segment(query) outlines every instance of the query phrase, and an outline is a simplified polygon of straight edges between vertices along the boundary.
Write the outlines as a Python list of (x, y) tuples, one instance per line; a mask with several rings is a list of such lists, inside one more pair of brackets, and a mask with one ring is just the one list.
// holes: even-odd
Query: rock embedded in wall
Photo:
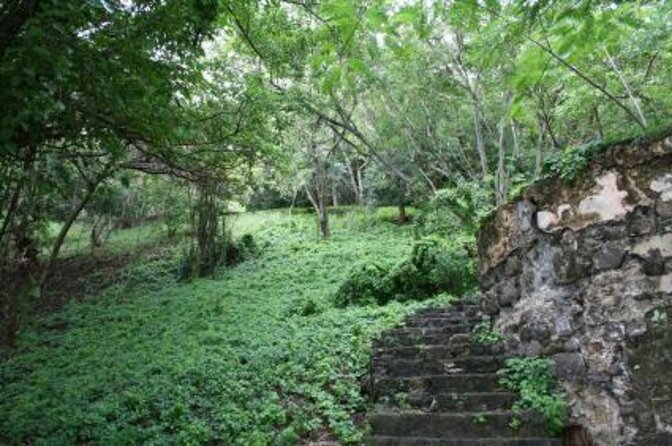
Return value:
[[(504, 205), (483, 222), (479, 235), (479, 264), (485, 309), (496, 315), (495, 327), (505, 338), (509, 353), (527, 356), (544, 355), (554, 359), (560, 380), (568, 395), (570, 424), (584, 426), (598, 445), (666, 444), (672, 433), (672, 385), (672, 354), (655, 355), (656, 348), (669, 348), (667, 337), (655, 335), (668, 324), (666, 308), (672, 307), (672, 137), (645, 143), (613, 146), (594, 159), (585, 173), (571, 183), (557, 178), (548, 178), (532, 186), (515, 202)], [(664, 390), (664, 395), (653, 396), (647, 386), (654, 384)]]

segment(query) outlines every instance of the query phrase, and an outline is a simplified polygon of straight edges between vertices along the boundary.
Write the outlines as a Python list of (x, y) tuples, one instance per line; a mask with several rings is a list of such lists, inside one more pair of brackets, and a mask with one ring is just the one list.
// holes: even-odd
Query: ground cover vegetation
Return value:
[[(219, 439), (242, 444), (291, 443), (325, 434), (353, 443), (360, 436), (352, 417), (365, 407), (355, 385), (361, 375), (371, 337), (421, 303), (467, 292), (475, 287), (474, 238), (481, 217), (538, 178), (551, 172), (572, 181), (607, 142), (668, 130), (672, 111), (672, 2), (617, 2), (597, 0), (547, 1), (241, 0), (8, 0), (0, 3), (0, 344), (2, 348), (2, 440), (17, 442), (46, 438), (54, 442), (155, 441)], [(282, 207), (282, 214), (240, 213)], [(288, 367), (273, 377), (268, 364)]]
[[(250, 234), (263, 252), (231, 269), (222, 268), (214, 278), (180, 282), (176, 274), (181, 254), (179, 248), (166, 253), (162, 260), (129, 266), (128, 277), (95, 296), (40, 318), (25, 328), (14, 356), (0, 367), (2, 382), (0, 437), (3, 443), (38, 441), (54, 444), (95, 443), (197, 444), (216, 440), (228, 444), (295, 444), (301, 439), (336, 439), (344, 443), (358, 443), (362, 436), (361, 415), (367, 406), (367, 397), (361, 391), (367, 372), (372, 338), (423, 304), (411, 301), (380, 306), (352, 306), (342, 310), (333, 306), (333, 297), (352, 263), (410, 256), (411, 228), (364, 215), (345, 215), (334, 219), (332, 239), (326, 244), (314, 236), (313, 216), (268, 212), (243, 216), (234, 225), (236, 234)], [(426, 304), (447, 303), (446, 296), (428, 300)]]

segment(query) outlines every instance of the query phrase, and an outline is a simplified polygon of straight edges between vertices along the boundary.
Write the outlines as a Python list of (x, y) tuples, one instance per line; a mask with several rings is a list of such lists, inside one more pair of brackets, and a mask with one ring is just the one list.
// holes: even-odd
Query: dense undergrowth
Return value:
[(355, 304), (368, 304), (377, 303), (383, 305), (391, 301), (422, 300), (441, 293), (460, 295), (474, 288), (476, 283), (475, 264), (466, 247), (472, 240), (468, 237), (458, 236), (450, 241), (437, 236), (429, 236), (414, 241), (410, 254), (396, 262), (375, 260), (369, 263), (361, 263), (355, 266), (348, 277), (339, 288), (335, 295), (335, 304), (340, 307)]
[(411, 252), (412, 228), (386, 222), (385, 210), (376, 214), (345, 215), (332, 220), (333, 236), (329, 242), (317, 241), (313, 219), (309, 216), (293, 216), (276, 212), (240, 216), (233, 224), (235, 234), (251, 233), (262, 254), (233, 269), (220, 271), (214, 279), (196, 279), (186, 283), (177, 282), (175, 271), (180, 249), (165, 250), (165, 258), (129, 266), (125, 279), (99, 296), (68, 305), (61, 311), (42, 317), (22, 331), (18, 351), (0, 366), (0, 443), (66, 444), (85, 443), (114, 444), (198, 444), (208, 442), (245, 445), (296, 444), (306, 440), (335, 439), (343, 443), (359, 443), (362, 433), (361, 418), (368, 402), (360, 390), (367, 369), (372, 338), (422, 305), (436, 303), (437, 297), (424, 302), (394, 302), (384, 306), (351, 306), (345, 309), (334, 308), (332, 298), (353, 263), (406, 258)]

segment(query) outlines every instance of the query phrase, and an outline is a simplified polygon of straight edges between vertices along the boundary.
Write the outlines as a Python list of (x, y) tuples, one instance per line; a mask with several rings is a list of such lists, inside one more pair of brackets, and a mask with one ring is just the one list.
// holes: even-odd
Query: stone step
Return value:
[(487, 355), (497, 355), (503, 353), (505, 349), (504, 344), (500, 342), (489, 344), (482, 344), (470, 342), (462, 342), (445, 345), (441, 344), (437, 345), (406, 346), (379, 348), (374, 349), (374, 357), (381, 358), (390, 357), (400, 359), (412, 359), (441, 360), (463, 356), (476, 355), (476, 356)]
[(441, 317), (430, 316), (424, 317), (411, 317), (404, 321), (403, 325), (407, 327), (445, 327), (447, 328), (455, 325), (466, 324), (474, 326), (483, 320), (479, 317), (470, 317), (457, 314), (452, 314)]
[(505, 356), (499, 355), (483, 355), (481, 356), (469, 356), (438, 360), (434, 359), (398, 359), (391, 357), (374, 358), (373, 363), (373, 372), (375, 376), (401, 377), (406, 376), (462, 373), (466, 372), (477, 373), (495, 372), (504, 367)]
[(388, 330), (382, 333), (382, 337), (411, 336), (431, 336), (446, 335), (458, 333), (470, 333), (473, 328), (472, 324), (462, 323), (446, 327), (401, 327)]
[(373, 342), (374, 348), (395, 347), (405, 347), (417, 345), (443, 345), (453, 343), (469, 341), (471, 338), (470, 327), (465, 325), (458, 330), (452, 331), (440, 331), (435, 334), (410, 333), (398, 332), (386, 334)]
[(402, 403), (413, 409), (419, 409), (428, 412), (455, 412), (459, 411), (470, 412), (509, 410), (516, 401), (519, 396), (514, 393), (508, 392), (474, 392), (470, 393), (447, 393), (432, 395), (420, 393), (416, 393), (406, 394)]
[[(527, 413), (515, 413), (511, 411), (493, 411), (487, 412), (439, 413), (397, 412), (376, 412), (371, 418), (371, 426), (376, 435), (384, 436), (423, 437), (451, 437), (463, 439), (475, 438), (546, 437), (545, 422), (540, 417)], [(517, 428), (511, 428), (510, 423), (515, 419), (523, 421)]]
[(459, 333), (471, 333), (474, 328), (474, 326), (465, 322), (461, 323), (457, 323), (442, 327), (425, 327), (407, 326), (391, 329), (386, 331), (381, 334), (381, 338), (407, 337), (414, 336), (412, 337), (432, 336), (447, 335)]
[(434, 308), (424, 309), (417, 312), (410, 317), (442, 317), (452, 315), (475, 316), (482, 314), (482, 310), (480, 306), (474, 305), (468, 306), (452, 306), (444, 308)]
[(491, 438), (466, 439), (462, 438), (439, 438), (417, 437), (400, 437), (378, 436), (373, 436), (366, 439), (365, 444), (372, 446), (562, 446), (562, 440), (553, 438), (537, 438), (533, 437), (527, 438), (499, 438), (495, 437)]
[(441, 394), (448, 393), (493, 392), (500, 390), (499, 381), (499, 377), (493, 373), (463, 373), (452, 375), (431, 375), (412, 377), (394, 377), (374, 378), (373, 386), (375, 395), (395, 395), (399, 393), (410, 393)]

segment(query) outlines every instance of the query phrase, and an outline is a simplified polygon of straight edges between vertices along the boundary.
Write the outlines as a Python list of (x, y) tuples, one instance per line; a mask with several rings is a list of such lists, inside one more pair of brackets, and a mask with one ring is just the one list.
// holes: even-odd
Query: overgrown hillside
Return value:
[(109, 444), (198, 444), (211, 441), (239, 445), (295, 444), (301, 440), (335, 439), (348, 444), (360, 440), (366, 399), (359, 390), (366, 375), (372, 338), (423, 303), (396, 303), (380, 306), (334, 308), (331, 298), (355, 262), (403, 259), (409, 255), (412, 241), (411, 227), (384, 221), (385, 209), (374, 215), (359, 213), (341, 216), (333, 220), (334, 233), (330, 241), (317, 241), (313, 216), (270, 212), (242, 215), (233, 223), (236, 234), (252, 233), (260, 251), (258, 257), (221, 272), (213, 279), (197, 279), (187, 283), (176, 283), (172, 268), (180, 254), (173, 249), (174, 260), (130, 266), (127, 274), (137, 280), (126, 281), (80, 303), (71, 303), (61, 311), (43, 317), (23, 331), (17, 353), (1, 366), (0, 443), (43, 442), (50, 444), (96, 443)]

